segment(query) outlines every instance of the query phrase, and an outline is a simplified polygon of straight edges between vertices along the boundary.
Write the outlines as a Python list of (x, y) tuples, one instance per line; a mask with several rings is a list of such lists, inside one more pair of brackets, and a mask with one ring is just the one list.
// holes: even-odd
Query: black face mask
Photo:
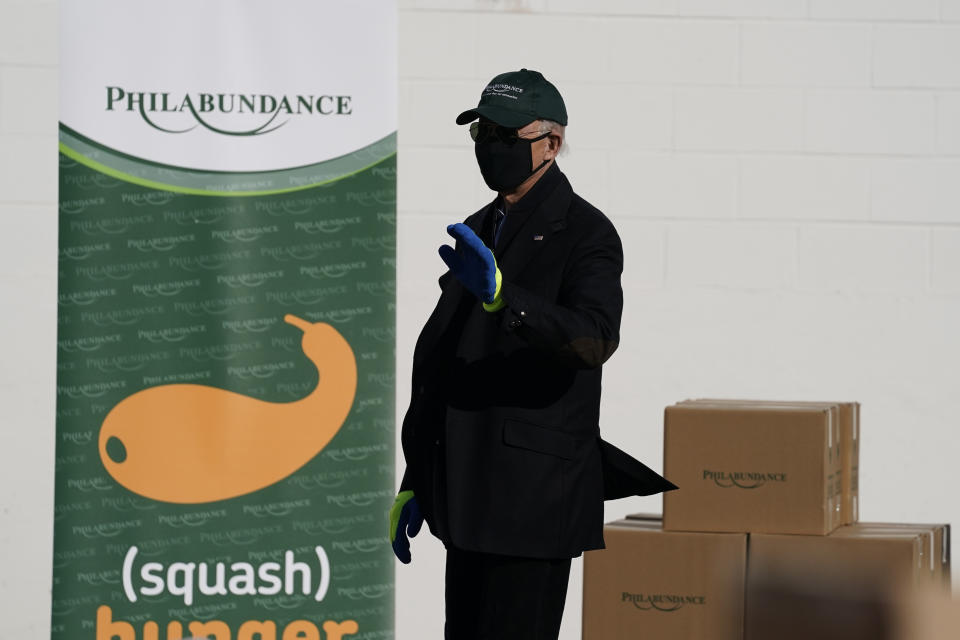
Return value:
[(490, 189), (499, 193), (511, 192), (543, 167), (550, 160), (545, 160), (531, 171), (530, 169), (532, 160), (530, 148), (532, 143), (547, 137), (549, 132), (534, 138), (524, 138), (516, 137), (505, 140), (497, 136), (490, 136), (484, 141), (475, 143), (475, 154), (483, 179)]

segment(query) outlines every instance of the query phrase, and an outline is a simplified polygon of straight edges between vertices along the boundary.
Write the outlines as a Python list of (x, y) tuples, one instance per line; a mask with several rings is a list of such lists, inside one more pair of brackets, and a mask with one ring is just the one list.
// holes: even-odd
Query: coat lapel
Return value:
[(495, 253), (499, 267), (506, 280), (522, 272), (526, 265), (536, 256), (555, 234), (566, 228), (566, 215), (572, 196), (572, 190), (565, 176), (557, 170), (558, 174), (555, 186), (528, 211), (511, 211), (507, 216)]

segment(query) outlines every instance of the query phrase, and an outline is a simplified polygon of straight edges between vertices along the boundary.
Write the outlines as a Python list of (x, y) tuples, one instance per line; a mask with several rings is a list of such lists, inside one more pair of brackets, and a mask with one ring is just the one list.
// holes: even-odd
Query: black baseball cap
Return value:
[(456, 124), (462, 125), (477, 119), (482, 116), (502, 126), (512, 128), (520, 128), (537, 119), (544, 119), (554, 121), (562, 125), (567, 126), (567, 114), (563, 100), (558, 90), (537, 71), (522, 69), (497, 75), (483, 89), (478, 106), (463, 112), (456, 119)]

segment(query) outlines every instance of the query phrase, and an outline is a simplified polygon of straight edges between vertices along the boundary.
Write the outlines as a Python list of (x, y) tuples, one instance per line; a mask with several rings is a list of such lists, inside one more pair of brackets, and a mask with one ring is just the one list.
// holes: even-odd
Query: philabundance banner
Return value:
[(61, 5), (60, 206), (56, 480), (52, 639), (169, 640), (194, 637), (221, 640), (316, 640), (393, 638), (394, 568), (385, 515), (394, 497), (394, 406), (396, 159), (396, 12), (393, 2), (292, 1), (216, 3), (93, 1)]

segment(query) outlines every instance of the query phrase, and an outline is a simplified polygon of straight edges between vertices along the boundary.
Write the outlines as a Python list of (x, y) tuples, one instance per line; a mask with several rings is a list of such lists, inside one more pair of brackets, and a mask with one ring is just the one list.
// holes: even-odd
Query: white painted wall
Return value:
[[(447, 223), (462, 219), (491, 197), (479, 177), (465, 133), (452, 122), (457, 112), (474, 104), (484, 83), (496, 73), (524, 66), (543, 71), (568, 100), (570, 152), (560, 163), (577, 191), (612, 217), (626, 246), (625, 303), (621, 347), (605, 369), (604, 436), (660, 469), (663, 406), (693, 396), (860, 400), (863, 404), (862, 519), (960, 523), (960, 503), (955, 494), (958, 437), (953, 433), (960, 404), (960, 74), (960, 0), (401, 0), (400, 95), (398, 414), (405, 410), (413, 341), (435, 302), (442, 264), (436, 254)], [(5, 637), (47, 638), (52, 528), (55, 381), (57, 12), (56, 2), (0, 0), (0, 211), (6, 232), (0, 236), (0, 328), (4, 354), (0, 366), (0, 602)], [(414, 540), (412, 565), (398, 567), (398, 639), (442, 638), (443, 552), (439, 543), (423, 534)], [(579, 638), (582, 560), (576, 560), (572, 573), (562, 639)], [(660, 510), (660, 500), (634, 498), (607, 503), (608, 520), (639, 510)]]
[(53, 495), (56, 347), (57, 259), (57, 134), (58, 84), (57, 2), (0, 1), (0, 225), (0, 355), (0, 578), (0, 636), (33, 640), (49, 638), (52, 567)]

